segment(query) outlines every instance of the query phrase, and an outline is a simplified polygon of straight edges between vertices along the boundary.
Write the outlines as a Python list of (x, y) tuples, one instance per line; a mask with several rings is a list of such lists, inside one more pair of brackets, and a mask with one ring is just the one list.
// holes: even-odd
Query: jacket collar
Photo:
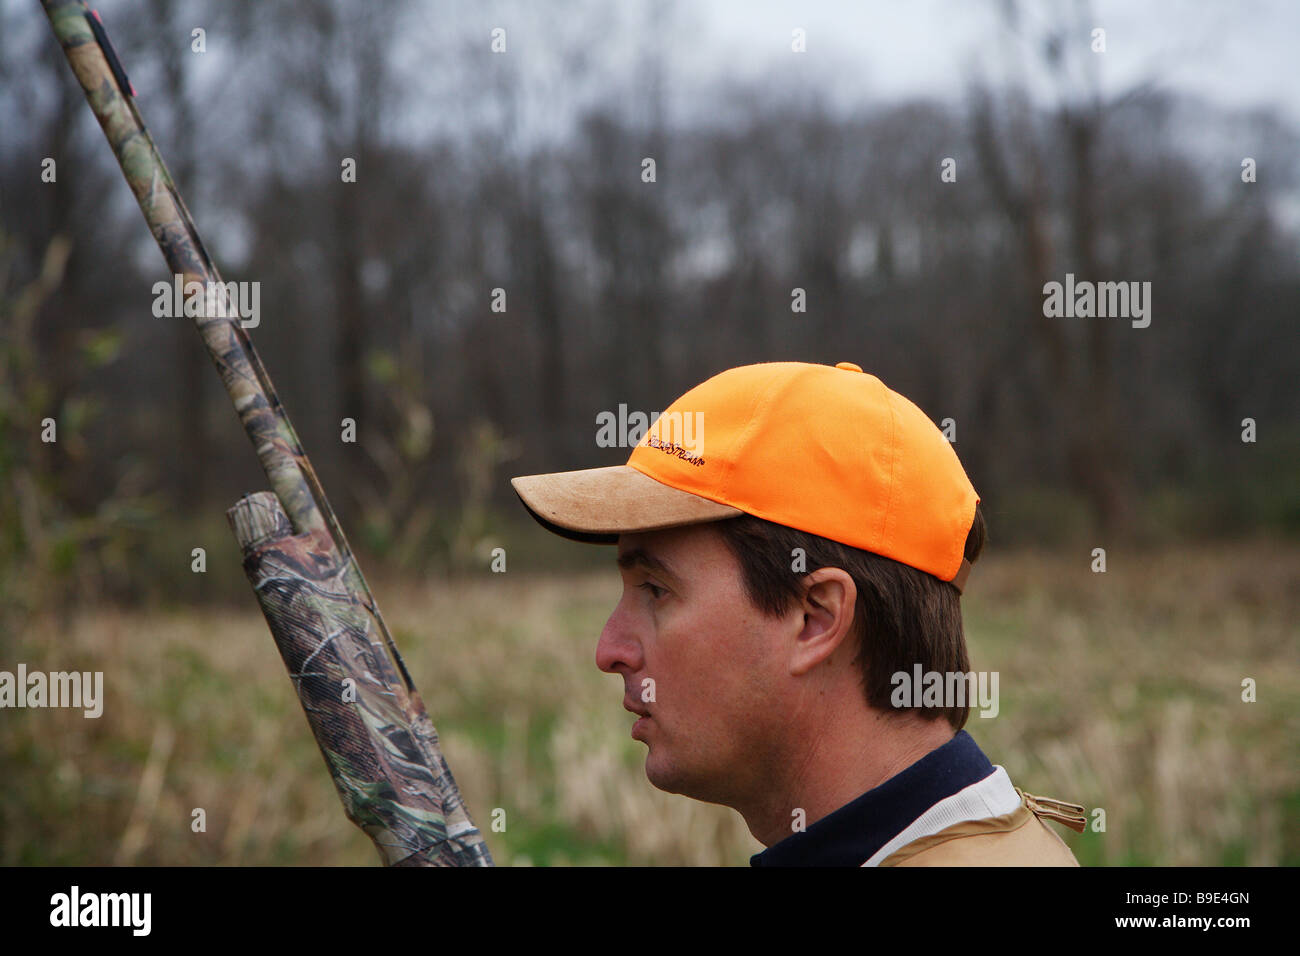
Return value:
[(812, 824), (803, 832), (793, 834), (750, 858), (751, 866), (859, 866), (927, 810), (940, 801), (994, 773), (994, 767), (967, 732), (962, 729), (952, 739), (884, 782)]

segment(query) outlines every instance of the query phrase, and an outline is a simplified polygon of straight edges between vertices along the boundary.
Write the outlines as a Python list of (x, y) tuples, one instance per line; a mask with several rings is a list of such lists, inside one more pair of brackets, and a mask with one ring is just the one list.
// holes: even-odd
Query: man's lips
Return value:
[(625, 699), (624, 704), (625, 709), (638, 716), (631, 729), (631, 736), (635, 739), (641, 740), (642, 729), (651, 718), (649, 712), (639, 702), (631, 701)]

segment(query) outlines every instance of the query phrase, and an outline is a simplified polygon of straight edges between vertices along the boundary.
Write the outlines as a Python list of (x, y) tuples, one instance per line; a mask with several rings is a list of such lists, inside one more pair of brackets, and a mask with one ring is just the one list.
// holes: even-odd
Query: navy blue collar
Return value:
[(750, 858), (751, 866), (859, 866), (933, 805), (992, 774), (995, 768), (968, 733), (962, 729), (949, 741), (887, 780), (812, 824), (803, 832), (795, 833)]

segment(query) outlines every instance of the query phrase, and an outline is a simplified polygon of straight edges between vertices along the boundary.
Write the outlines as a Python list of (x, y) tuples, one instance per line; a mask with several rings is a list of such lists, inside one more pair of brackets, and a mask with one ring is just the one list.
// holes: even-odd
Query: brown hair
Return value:
[[(857, 589), (854, 623), (860, 647), (854, 660), (862, 667), (864, 688), (868, 705), (881, 710), (912, 710), (928, 721), (945, 716), (955, 731), (964, 727), (971, 706), (894, 708), (891, 702), (892, 675), (901, 671), (911, 674), (916, 663), (925, 671), (968, 673), (970, 669), (960, 610), (960, 594), (954, 586), (927, 573), (879, 555), (748, 515), (718, 521), (715, 526), (740, 566), (746, 594), (756, 609), (777, 617), (803, 596), (803, 575), (825, 567), (841, 568), (852, 577)], [(963, 553), (973, 565), (986, 543), (985, 522), (978, 503)], [(796, 548), (803, 549), (804, 563), (799, 572), (791, 573)]]

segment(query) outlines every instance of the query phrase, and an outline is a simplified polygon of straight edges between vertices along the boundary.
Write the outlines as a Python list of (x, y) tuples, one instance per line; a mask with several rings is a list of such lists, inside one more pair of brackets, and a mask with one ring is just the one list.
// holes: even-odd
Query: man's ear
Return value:
[(806, 673), (828, 659), (851, 634), (856, 604), (856, 586), (851, 576), (840, 568), (823, 568), (806, 575), (803, 580), (804, 594), (799, 606), (804, 620), (791, 656), (791, 675), (799, 675)]

